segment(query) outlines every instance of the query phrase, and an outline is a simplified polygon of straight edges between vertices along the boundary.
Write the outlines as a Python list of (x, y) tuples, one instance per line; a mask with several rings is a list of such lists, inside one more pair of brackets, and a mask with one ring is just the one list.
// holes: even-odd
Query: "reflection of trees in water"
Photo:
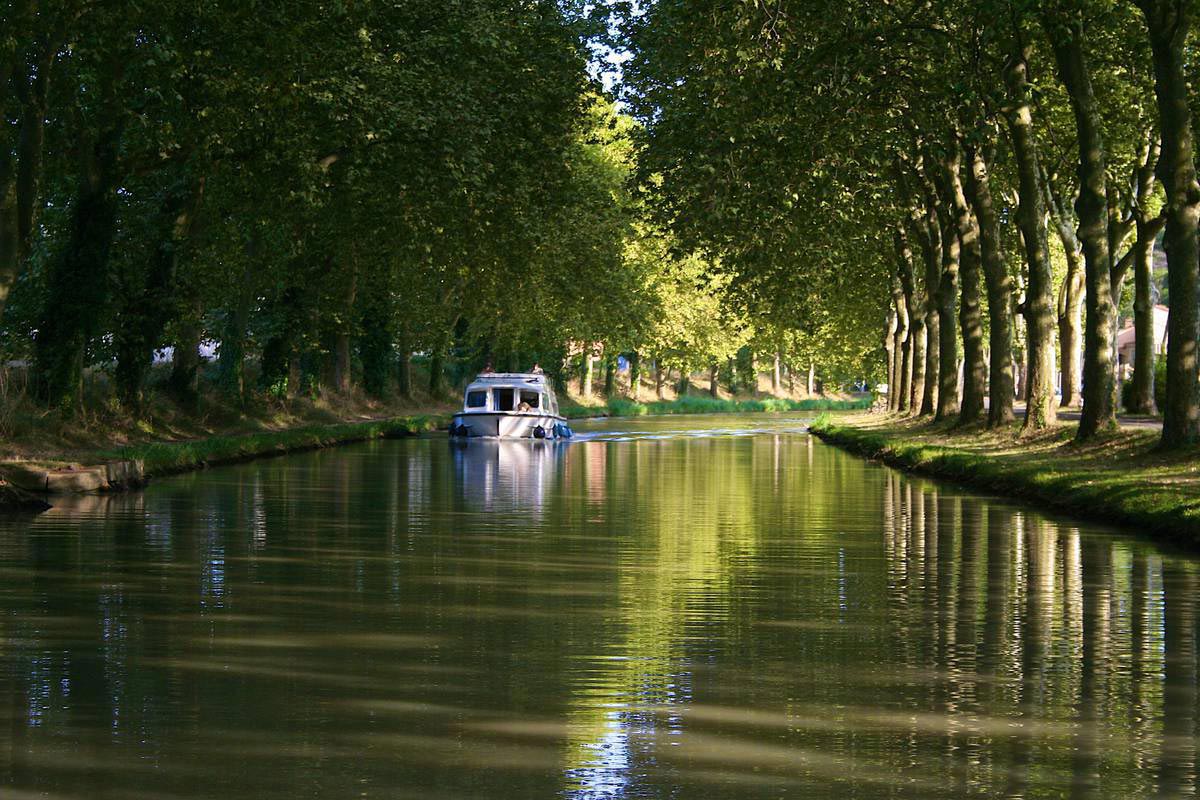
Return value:
[[(262, 636), (273, 613), (311, 614), (307, 628), (353, 631), (372, 610), (329, 602), (328, 586), (342, 593), (385, 596), (393, 582), (378, 573), (396, 563), (346, 546), (346, 536), (361, 533), (364, 515), (383, 508), (389, 520), (403, 516), (394, 477), (396, 462), (369, 464), (345, 451), (261, 462), (208, 475), (183, 476), (145, 494), (67, 499), (42, 517), (2, 525), (0, 557), (13, 580), (0, 589), (0, 631), (6, 646), (0, 653), (0, 688), (9, 714), (0, 739), (0, 785), (36, 789), (63, 796), (124, 798), (196, 790), (192, 764), (239, 763), (248, 747), (262, 751), (261, 765), (293, 748), (322, 743), (327, 714), (311, 701), (316, 675), (305, 678), (294, 656), (311, 650), (281, 634)], [(276, 763), (251, 775), (219, 770), (204, 772), (204, 793), (277, 791)], [(362, 668), (356, 652), (329, 647), (326, 657), (350, 675)], [(271, 697), (283, 705), (263, 702), (263, 680), (271, 681)], [(396, 529), (380, 525), (380, 536), (392, 536)], [(327, 770), (331, 783), (339, 768)]]
[(573, 448), (567, 472), (570, 486), (580, 485), (590, 502), (605, 500), (603, 506), (591, 508), (605, 529), (630, 537), (617, 568), (617, 627), (601, 645), (602, 651), (585, 654), (594, 661), (573, 690), (565, 765), (568, 795), (590, 798), (620, 796), (634, 775), (644, 770), (656, 751), (665, 756), (666, 739), (682, 725), (676, 710), (693, 700), (694, 665), (703, 664), (720, 645), (733, 612), (735, 577), (740, 565), (755, 558), (759, 544), (759, 501), (771, 496), (773, 483), (784, 478), (778, 441), (759, 437), (735, 442), (700, 438), (588, 444), (578, 460)]
[[(1197, 669), (1195, 568), (1185, 559), (1159, 555), (1147, 543), (1095, 534), (1033, 516), (1005, 504), (967, 496), (891, 472), (883, 501), (890, 616), (896, 648), (908, 668), (933, 670), (940, 676), (928, 707), (952, 717), (938, 747), (914, 724), (907, 754), (913, 760), (939, 758), (946, 773), (958, 775), (960, 792), (989, 788), (1013, 797), (1060, 788), (1073, 796), (1191, 796), (1195, 791)], [(1012, 729), (1009, 735), (979, 732), (977, 717), (999, 717)], [(932, 626), (936, 646), (927, 654), (914, 645), (922, 626)]]

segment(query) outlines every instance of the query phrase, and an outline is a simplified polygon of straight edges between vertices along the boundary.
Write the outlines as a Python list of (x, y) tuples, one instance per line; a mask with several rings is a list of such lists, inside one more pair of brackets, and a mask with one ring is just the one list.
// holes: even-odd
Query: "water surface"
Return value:
[(829, 448), (805, 434), (800, 416), (745, 415), (617, 420), (584, 424), (576, 441), (450, 444), (442, 437), (372, 443), (227, 467), (159, 481), (143, 493), (65, 503), (37, 519), (0, 519), (0, 794), (5, 798), (584, 798), (1172, 797), (1196, 794), (1198, 561), (1115, 530), (1042, 514), (1012, 503), (898, 473)]

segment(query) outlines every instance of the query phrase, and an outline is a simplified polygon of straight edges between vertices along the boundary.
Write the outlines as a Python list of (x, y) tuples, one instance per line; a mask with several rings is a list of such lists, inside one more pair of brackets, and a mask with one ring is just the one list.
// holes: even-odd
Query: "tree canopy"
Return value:
[[(1190, 442), (1200, 433), (1196, 402), (1196, 223), (1200, 207), (1191, 142), (1192, 4), (1165, 0), (1023, 3), (1007, 0), (826, 4), (789, 1), (564, 2), (336, 3), (14, 0), (0, 9), (0, 114), (0, 350), (7, 362), (28, 362), (32, 388), (51, 408), (78, 410), (85, 373), (108, 373), (120, 403), (136, 412), (150, 383), (191, 404), (201, 376), (232, 398), (359, 386), (376, 395), (411, 392), (410, 361), (424, 359), (434, 394), (482, 363), (544, 362), (557, 376), (621, 355), (687, 376), (700, 369), (734, 387), (756, 355), (843, 380), (887, 382), (892, 410), (1002, 426), (1024, 399), (1027, 430), (1053, 423), (1056, 406), (1083, 403), (1082, 438), (1112, 425), (1118, 404), (1153, 411), (1155, 355), (1146, 323), (1156, 299), (1171, 302), (1164, 443)], [(1141, 344), (1138, 364), (1113, 362), (1118, 318), (1132, 313)], [(1156, 246), (1170, 264), (1165, 284), (1154, 268)], [(170, 361), (169, 375), (152, 376), (155, 359)]]

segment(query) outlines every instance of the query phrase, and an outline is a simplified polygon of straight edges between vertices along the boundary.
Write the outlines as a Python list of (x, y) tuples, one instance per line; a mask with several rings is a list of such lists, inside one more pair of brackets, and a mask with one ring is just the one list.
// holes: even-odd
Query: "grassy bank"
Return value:
[(862, 410), (870, 406), (870, 398), (854, 399), (837, 399), (815, 398), (796, 400), (781, 398), (749, 399), (721, 399), (709, 397), (686, 396), (675, 400), (641, 403), (622, 398), (615, 398), (600, 406), (580, 406), (563, 410), (570, 419), (597, 416), (624, 417), (659, 415), (807, 411), (839, 411)]
[(1193, 546), (1200, 542), (1200, 476), (1196, 451), (1163, 453), (1156, 450), (1156, 431), (1122, 431), (1082, 445), (1073, 442), (1074, 427), (1063, 427), (1030, 437), (1018, 438), (1015, 428), (996, 431), (956, 431), (923, 423), (865, 416), (850, 421), (820, 418), (811, 426), (814, 435), (850, 451), (913, 472), (951, 480), (996, 493), (1017, 497), (1087, 518), (1126, 525), (1153, 536), (1172, 538)]

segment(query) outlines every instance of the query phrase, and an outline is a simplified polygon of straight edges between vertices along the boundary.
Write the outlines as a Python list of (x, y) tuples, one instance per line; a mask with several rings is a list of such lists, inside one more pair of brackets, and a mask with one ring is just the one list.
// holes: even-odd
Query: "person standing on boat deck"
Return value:
[(481, 374), (489, 374), (494, 373), (494, 369), (491, 361), (489, 359), (481, 371)]
[(538, 362), (535, 362), (530, 371), (531, 374), (539, 375), (544, 374), (544, 370), (540, 366)]

